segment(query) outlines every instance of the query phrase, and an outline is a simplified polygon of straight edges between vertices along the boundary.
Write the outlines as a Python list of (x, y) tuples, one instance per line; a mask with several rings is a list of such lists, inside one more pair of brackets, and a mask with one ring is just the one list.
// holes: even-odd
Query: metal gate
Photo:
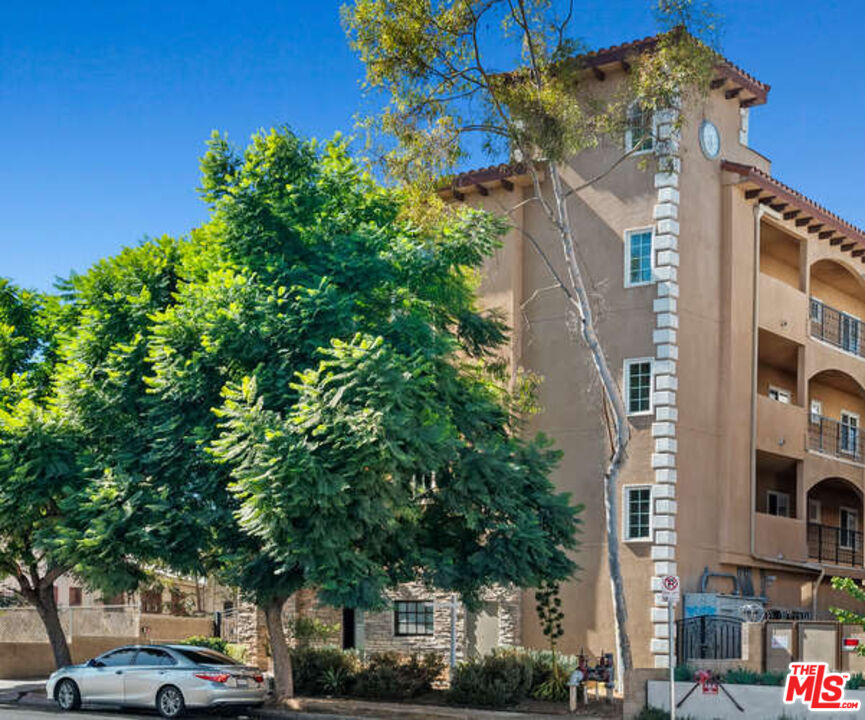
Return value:
[(677, 620), (678, 640), (677, 646), (678, 662), (683, 663), (689, 660), (704, 659), (739, 659), (742, 655), (742, 619), (732, 616), (707, 615)]

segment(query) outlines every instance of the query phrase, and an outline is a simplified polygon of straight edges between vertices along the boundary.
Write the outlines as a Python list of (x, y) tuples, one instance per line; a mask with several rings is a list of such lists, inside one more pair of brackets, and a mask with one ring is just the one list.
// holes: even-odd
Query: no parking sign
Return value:
[(663, 578), (661, 585), (661, 591), (662, 599), (671, 605), (677, 605), (680, 599), (680, 588), (678, 576), (671, 575)]

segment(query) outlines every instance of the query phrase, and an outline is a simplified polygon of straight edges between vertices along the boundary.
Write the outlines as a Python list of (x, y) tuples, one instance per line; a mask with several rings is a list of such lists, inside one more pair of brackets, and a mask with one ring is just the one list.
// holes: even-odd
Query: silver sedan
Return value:
[(177, 718), (182, 716), (187, 708), (231, 707), (236, 709), (259, 706), (266, 700), (267, 680), (257, 668), (244, 666), (227, 656), (207, 648), (182, 645), (134, 645), (114, 649), (84, 664), (62, 667), (49, 677), (46, 687), (48, 698), (54, 698), (62, 711), (77, 710), (83, 703), (113, 705), (156, 709), (165, 718)]

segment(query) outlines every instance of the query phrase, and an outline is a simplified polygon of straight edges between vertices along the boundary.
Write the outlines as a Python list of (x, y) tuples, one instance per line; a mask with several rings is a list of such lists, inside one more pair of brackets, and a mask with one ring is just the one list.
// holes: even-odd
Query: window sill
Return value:
[(641, 282), (626, 282), (623, 287), (626, 289), (651, 286), (657, 282), (654, 278), (650, 280)]
[(623, 542), (629, 543), (644, 544), (653, 542), (651, 535), (649, 537), (641, 538), (625, 538)]

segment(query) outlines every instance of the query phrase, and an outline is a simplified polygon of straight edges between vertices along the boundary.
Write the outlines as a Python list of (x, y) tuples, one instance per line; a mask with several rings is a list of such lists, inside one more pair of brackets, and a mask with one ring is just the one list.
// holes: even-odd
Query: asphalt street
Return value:
[[(0, 705), (0, 720), (58, 720), (62, 717), (77, 720), (145, 720), (158, 719), (158, 714), (154, 712), (121, 711), (111, 710), (91, 710), (87, 709), (71, 714), (64, 714), (55, 709), (48, 707), (36, 707), (4, 705)], [(191, 714), (187, 716), (192, 720), (197, 717), (203, 720), (235, 720), (240, 716), (234, 715)]]

